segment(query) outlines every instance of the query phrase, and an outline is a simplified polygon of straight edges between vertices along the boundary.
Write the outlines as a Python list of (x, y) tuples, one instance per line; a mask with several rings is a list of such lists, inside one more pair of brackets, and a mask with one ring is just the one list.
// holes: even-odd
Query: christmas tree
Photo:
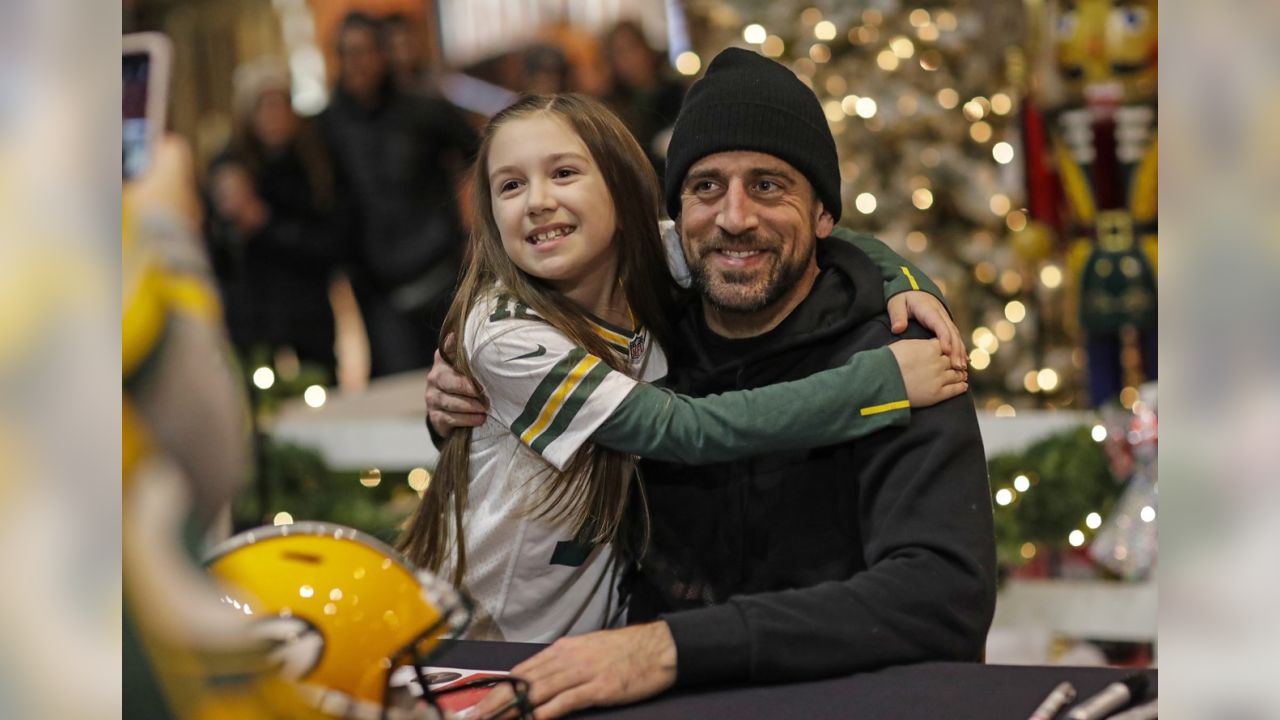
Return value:
[(999, 415), (1015, 415), (1016, 408), (1077, 406), (1083, 355), (1073, 349), (1064, 312), (1067, 279), (1062, 263), (1052, 257), (1054, 243), (1048, 228), (1028, 218), (1020, 113), (1027, 68), (1024, 8), (1019, 2), (955, 3), (925, 6), (886, 0), (867, 3), (694, 3), (689, 9), (699, 57), (677, 59), (677, 67), (690, 75), (724, 46), (735, 45), (754, 49), (788, 66), (815, 92), (823, 106), (840, 154), (845, 226), (876, 235), (930, 274), (945, 290), (960, 327), (970, 336), (971, 386), (980, 406)]

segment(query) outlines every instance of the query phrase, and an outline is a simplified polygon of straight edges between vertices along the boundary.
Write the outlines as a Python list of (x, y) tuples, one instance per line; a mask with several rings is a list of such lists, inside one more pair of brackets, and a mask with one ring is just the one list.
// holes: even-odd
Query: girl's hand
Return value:
[(967, 355), (964, 342), (957, 327), (952, 320), (949, 313), (939, 299), (927, 292), (914, 290), (899, 293), (888, 299), (887, 308), (891, 323), (891, 330), (896, 334), (904, 332), (907, 328), (909, 319), (914, 319), (922, 326), (934, 333), (941, 344), (941, 351), (950, 358), (952, 369), (961, 370), (967, 369)]
[(968, 391), (967, 372), (952, 367), (952, 360), (943, 353), (940, 339), (924, 340), (905, 340), (894, 342), (888, 346), (895, 356), (906, 387), (909, 402), (913, 408), (926, 407), (954, 397)]

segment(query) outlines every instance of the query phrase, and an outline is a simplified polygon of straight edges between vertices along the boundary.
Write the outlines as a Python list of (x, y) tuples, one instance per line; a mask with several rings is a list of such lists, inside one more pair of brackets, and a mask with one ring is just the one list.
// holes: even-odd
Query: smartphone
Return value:
[(159, 33), (148, 32), (122, 35), (122, 97), (123, 103), (122, 126), (122, 176), (127, 179), (141, 175), (147, 168), (154, 147), (164, 131), (172, 56), (170, 39)]

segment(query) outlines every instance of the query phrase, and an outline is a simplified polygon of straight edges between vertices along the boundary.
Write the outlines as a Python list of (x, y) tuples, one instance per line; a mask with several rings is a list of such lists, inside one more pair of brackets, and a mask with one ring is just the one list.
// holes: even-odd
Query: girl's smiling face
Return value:
[(493, 215), (506, 253), (520, 269), (551, 284), (562, 293), (580, 302), (589, 302), (614, 284), (617, 272), (617, 250), (614, 240), (617, 229), (616, 210), (603, 176), (582, 139), (565, 123), (545, 112), (504, 124), (493, 137), (487, 163)]

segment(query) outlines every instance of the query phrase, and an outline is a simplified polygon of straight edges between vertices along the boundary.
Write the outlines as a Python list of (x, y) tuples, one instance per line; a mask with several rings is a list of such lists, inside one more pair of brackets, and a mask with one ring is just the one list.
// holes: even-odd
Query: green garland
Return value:
[[(1111, 474), (1103, 445), (1091, 439), (1089, 427), (1081, 427), (1037, 441), (1019, 453), (1004, 454), (991, 458), (988, 463), (993, 497), (998, 555), (1002, 566), (1016, 566), (1027, 562), (1022, 550), (1025, 543), (1032, 543), (1043, 549), (1058, 550), (1069, 547), (1068, 538), (1072, 531), (1081, 530), (1088, 539), (1095, 532), (1085, 526), (1085, 517), (1095, 511), (1105, 519), (1123, 489)], [(994, 503), (995, 495), (1003, 488), (1015, 493), (1011, 504), (1004, 506)], [(1026, 475), (1032, 484), (1026, 492), (1014, 492), (1014, 480), (1019, 475)]]
[(233, 507), (233, 523), (237, 531), (273, 522), (277, 512), (288, 512), (295, 521), (316, 520), (332, 522), (359, 529), (389, 543), (394, 543), (404, 520), (417, 504), (417, 494), (407, 485), (405, 473), (385, 473), (376, 487), (366, 487), (359, 482), (359, 472), (332, 472), (317, 452), (307, 447), (263, 437), (259, 450), (257, 483), (243, 488)]
[[(387, 473), (375, 487), (362, 486), (358, 472), (338, 472), (331, 470), (317, 451), (303, 445), (278, 441), (262, 433), (257, 433), (255, 473), (233, 502), (232, 515), (233, 526), (236, 532), (274, 522), (278, 513), (287, 513), (296, 521), (313, 520), (337, 523), (361, 530), (389, 543), (394, 543), (404, 521), (417, 505), (418, 495), (407, 485), (405, 473)], [(283, 403), (302, 397), (306, 389), (313, 385), (330, 389), (333, 379), (325, 369), (304, 362), (291, 374), (274, 369), (269, 353), (261, 347), (236, 357), (255, 418), (266, 418), (275, 414)], [(264, 390), (253, 383), (254, 371), (264, 367), (273, 370), (273, 382)]]

